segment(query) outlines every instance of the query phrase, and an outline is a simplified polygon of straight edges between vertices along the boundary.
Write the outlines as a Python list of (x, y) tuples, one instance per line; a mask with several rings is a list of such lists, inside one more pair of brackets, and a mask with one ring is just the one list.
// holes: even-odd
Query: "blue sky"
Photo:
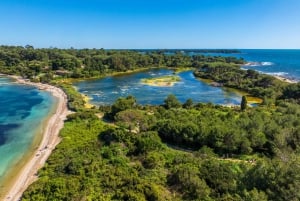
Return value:
[(182, 48), (293, 48), (300, 49), (300, 0), (8, 0), (7, 0), (0, 2), (0, 44), (7, 45), (23, 45), (30, 44), (36, 47), (81, 48)]

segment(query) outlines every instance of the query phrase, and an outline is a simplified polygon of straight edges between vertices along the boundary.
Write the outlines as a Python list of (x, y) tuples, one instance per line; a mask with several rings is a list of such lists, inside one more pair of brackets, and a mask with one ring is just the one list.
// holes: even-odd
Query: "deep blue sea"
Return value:
[(250, 49), (242, 49), (241, 53), (235, 54), (205, 54), (210, 55), (217, 56), (215, 55), (226, 56), (231, 56), (241, 58), (239, 57), (243, 58), (247, 61), (252, 63), (243, 68), (258, 70), (257, 71), (273, 75), (277, 75), (285, 77), (296, 81), (300, 81), (300, 50), (273, 50), (269, 49), (265, 50), (261, 49), (260, 50)]
[(33, 87), (16, 84), (11, 79), (0, 77), (0, 183), (6, 173), (20, 161), (28, 151), (37, 135), (41, 135), (42, 128), (42, 124), (51, 113), (56, 103), (56, 99), (52, 95), (47, 92), (41, 91)]

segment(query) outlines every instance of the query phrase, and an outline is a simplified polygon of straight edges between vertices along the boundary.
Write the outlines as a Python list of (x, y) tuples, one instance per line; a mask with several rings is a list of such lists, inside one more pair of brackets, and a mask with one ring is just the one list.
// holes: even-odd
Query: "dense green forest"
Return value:
[(214, 62), (210, 63), (203, 63), (197, 70), (194, 74), (199, 77), (213, 80), (224, 86), (243, 90), (248, 92), (255, 96), (261, 97), (261, 98), (265, 97), (272, 98), (278, 97), (283, 88), (286, 84), (275, 78), (269, 75), (261, 74), (251, 69), (246, 70), (242, 70), (239, 65), (225, 64), (221, 62)]
[(190, 100), (181, 105), (174, 96), (170, 95), (162, 106), (143, 106), (137, 105), (134, 97), (119, 98), (111, 107), (105, 115), (109, 124), (103, 122), (96, 116), (101, 112), (97, 109), (75, 113), (69, 116), (64, 128), (61, 133), (63, 140), (52, 154), (44, 168), (39, 173), (39, 180), (31, 186), (24, 194), (23, 200), (198, 200), (300, 200), (300, 176), (299, 156), (300, 144), (300, 110), (299, 106), (291, 103), (283, 103), (272, 109), (265, 107), (249, 108), (242, 112), (239, 108), (231, 108), (199, 103), (194, 104)]
[[(62, 141), (55, 149), (45, 165), (38, 173), (39, 179), (24, 192), (22, 200), (44, 201), (49, 200), (65, 201), (94, 200), (150, 200), (220, 200), (261, 201), (266, 200), (293, 201), (300, 200), (300, 105), (300, 84), (287, 84), (270, 76), (261, 74), (251, 70), (243, 70), (239, 67), (245, 60), (231, 57), (216, 57), (200, 55), (190, 55), (180, 50), (115, 50), (93, 49), (36, 49), (31, 46), (22, 47), (0, 46), (0, 73), (20, 75), (33, 81), (47, 82), (62, 88), (68, 95), (68, 106), (74, 113), (69, 115), (60, 134)], [(138, 105), (134, 96), (121, 97), (109, 106), (102, 106), (89, 109), (84, 107), (85, 102), (81, 94), (77, 92), (69, 81), (78, 78), (102, 77), (115, 72), (122, 72), (143, 69), (152, 67), (167, 67), (171, 68), (192, 67), (196, 76), (212, 80), (220, 85), (239, 89), (255, 96), (263, 98), (264, 102), (256, 107), (247, 107), (247, 96), (244, 96), (240, 106), (232, 107), (224, 107), (219, 105), (195, 103), (190, 99), (181, 104), (174, 95), (169, 95), (160, 106)], [(225, 54), (227, 50), (218, 50)]]
[(240, 65), (236, 64), (220, 62), (208, 62), (202, 64), (198, 66), (194, 72), (194, 75), (198, 77), (212, 80), (218, 83), (219, 86), (224, 86), (241, 90), (249, 93), (253, 96), (263, 98), (265, 104), (270, 104), (276, 101), (285, 99), (291, 101), (300, 103), (300, 83), (296, 83), (290, 84), (283, 82), (272, 76), (264, 74), (261, 74), (256, 71), (251, 69), (245, 70), (241, 69)]
[(22, 47), (10, 46), (0, 46), (0, 72), (10, 74), (18, 74), (22, 76), (36, 81), (47, 82), (57, 77), (88, 78), (93, 77), (97, 77), (114, 72), (122, 72), (126, 71), (152, 67), (169, 67), (173, 68), (178, 67), (198, 67), (204, 62), (214, 62), (235, 63), (240, 64), (244, 63), (244, 59), (237, 59), (233, 57), (215, 57), (199, 55), (190, 56), (179, 51), (175, 51), (171, 54), (166, 54), (165, 51), (159, 50), (146, 51), (128, 50), (115, 50), (93, 49), (58, 49), (54, 48), (42, 49), (36, 49), (31, 46)]

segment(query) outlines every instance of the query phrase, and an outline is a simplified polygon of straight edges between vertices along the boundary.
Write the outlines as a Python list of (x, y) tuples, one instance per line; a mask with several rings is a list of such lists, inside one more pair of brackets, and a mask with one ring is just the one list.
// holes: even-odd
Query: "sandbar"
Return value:
[(180, 81), (180, 77), (173, 75), (169, 75), (160, 77), (152, 78), (146, 78), (141, 80), (142, 83), (150, 86), (167, 87), (172, 87), (173, 85), (179, 81)]

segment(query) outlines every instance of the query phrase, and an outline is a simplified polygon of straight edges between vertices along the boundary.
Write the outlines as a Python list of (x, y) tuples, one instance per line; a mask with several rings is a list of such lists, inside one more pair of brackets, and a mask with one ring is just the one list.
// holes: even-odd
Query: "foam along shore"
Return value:
[(272, 76), (284, 82), (291, 83), (297, 83), (297, 81), (283, 77), (283, 76), (274, 75)]
[(34, 83), (16, 76), (10, 76), (4, 75), (6, 76), (15, 79), (17, 83), (21, 84), (30, 85), (36, 87), (41, 90), (44, 90), (51, 93), (55, 97), (58, 99), (54, 115), (50, 117), (45, 126), (43, 131), (43, 135), (40, 143), (37, 148), (29, 158), (25, 163), (25, 164), (9, 183), (9, 185), (5, 187), (6, 191), (3, 198), (0, 196), (0, 200), (9, 201), (15, 201), (20, 199), (23, 193), (28, 187), (31, 184), (38, 179), (37, 175), (37, 171), (44, 166), (46, 161), (55, 147), (60, 141), (59, 132), (63, 127), (65, 118), (70, 112), (67, 107), (67, 97), (65, 93), (59, 88), (46, 84), (38, 83)]
[(146, 78), (141, 80), (141, 82), (147, 85), (154, 86), (166, 87), (170, 87), (172, 86), (179, 81), (180, 81), (180, 77), (173, 75), (168, 75), (166, 76), (159, 77), (153, 78)]

